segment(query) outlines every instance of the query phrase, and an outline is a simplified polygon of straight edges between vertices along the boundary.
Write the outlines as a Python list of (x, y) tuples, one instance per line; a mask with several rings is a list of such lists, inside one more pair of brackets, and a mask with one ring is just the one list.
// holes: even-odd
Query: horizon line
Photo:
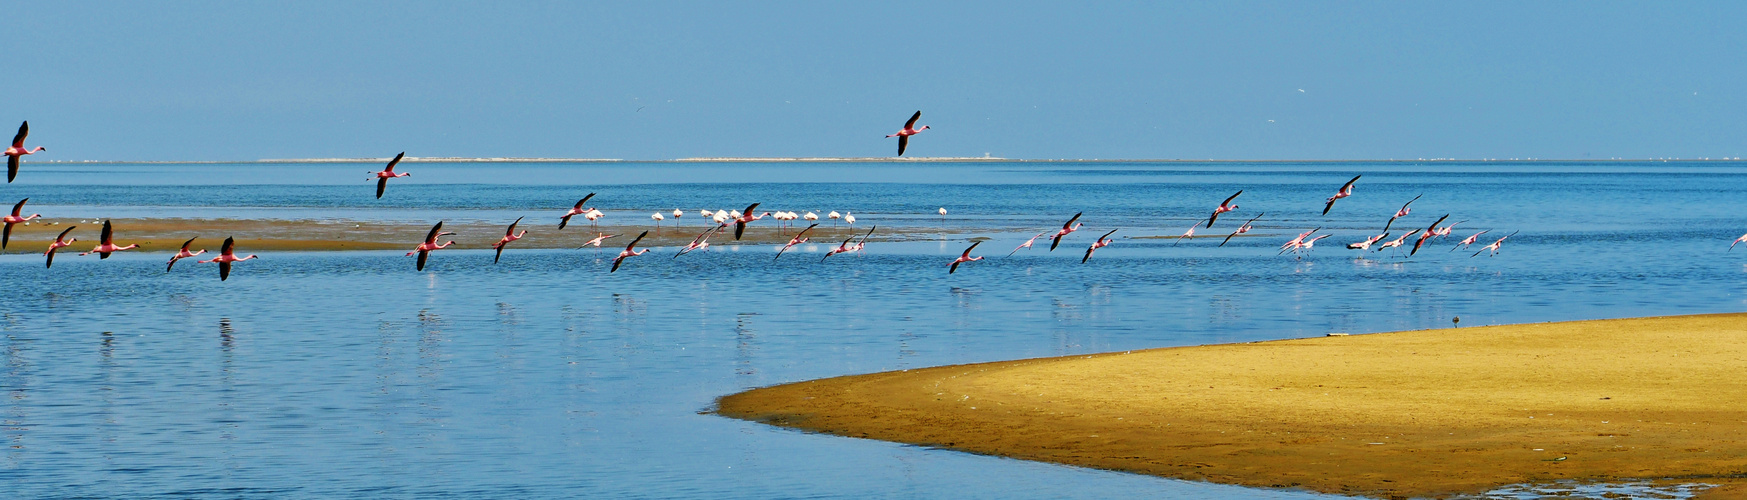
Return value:
[[(1661, 162), (1724, 162), (1741, 161), (1741, 157), (1659, 158), (1394, 158), (1326, 159), (1227, 159), (1211, 158), (1201, 159), (1179, 158), (1088, 158), (1028, 159), (985, 156), (979, 157), (697, 157), (665, 159), (631, 160), (611, 158), (482, 157), (407, 157), (402, 158), (403, 163), (700, 163), (795, 162), (920, 163), (975, 163), (998, 162), (1047, 163), (1286, 163), (1411, 163), (1434, 162), (1457, 163), (1484, 163)], [(286, 163), (380, 163), (390, 161), (391, 157), (374, 158), (303, 158), (236, 160), (39, 160), (34, 163), (67, 164), (263, 164)]]

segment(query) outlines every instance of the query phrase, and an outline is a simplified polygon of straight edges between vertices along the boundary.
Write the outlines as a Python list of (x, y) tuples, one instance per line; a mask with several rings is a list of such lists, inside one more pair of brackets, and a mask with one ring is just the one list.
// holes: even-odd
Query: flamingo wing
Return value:
[(24, 121), (19, 128), (12, 142), (12, 147), (22, 149), (24, 148), (24, 142), (29, 132), (28, 121)]
[(424, 241), (428, 244), (434, 244), (438, 236), (442, 226), (442, 222), (438, 221), (429, 231)]
[(401, 152), (388, 163), (385, 169), (386, 173), (387, 172), (393, 173), (393, 168), (403, 159), (405, 153)]
[(112, 244), (112, 230), (111, 221), (105, 220), (100, 238), (101, 244), (106, 246)]
[(425, 265), (429, 254), (429, 250), (419, 250), (417, 254), (416, 270), (421, 271)]
[(580, 210), (587, 201), (593, 197), (596, 193), (591, 192), (587, 195), (578, 201), (573, 207), (573, 209)]
[(898, 156), (902, 156), (907, 148), (908, 136), (900, 135), (899, 138), (898, 152)]
[(614, 258), (612, 266), (609, 273), (615, 272), (621, 265), (625, 257), (622, 256)]
[(751, 218), (754, 214), (757, 207), (760, 203), (753, 203), (746, 208), (742, 213), (742, 218)]
[(376, 198), (379, 199), (383, 196), (388, 178), (386, 177), (379, 177), (376, 190)]
[(524, 217), (518, 217), (518, 219), (510, 224), (507, 229), (505, 235), (507, 236), (511, 236), (514, 234), (516, 227), (523, 218)]
[(231, 270), (232, 262), (226, 261), (222, 261), (218, 263), (219, 265), (219, 274), (222, 281), (228, 280), (228, 276)]
[(19, 169), (20, 161), (20, 156), (8, 156), (8, 183), (12, 182), (15, 178)]
[(15, 217), (20, 217), (22, 208), (29, 198), (24, 198), (14, 205), (10, 214)]
[(957, 268), (963, 262), (956, 260), (950, 264), (949, 275), (955, 273)]
[(500, 245), (496, 248), (496, 252), (494, 256), (494, 264), (498, 263), (501, 257), (502, 252), (505, 245)]
[(9, 243), (10, 234), (13, 228), (13, 223), (5, 223), (3, 229), (0, 229), (0, 249), (4, 249)]
[(1080, 212), (1075, 214), (1072, 218), (1063, 225), (1063, 229), (1067, 229), (1071, 230), (1072, 226), (1083, 213), (1084, 212)]
[(1341, 192), (1348, 192), (1352, 188), (1354, 184), (1362, 175), (1356, 175), (1356, 176), (1344, 184), (1341, 189)]
[(1242, 194), (1243, 190), (1240, 190), (1223, 201), (1221, 205), (1222, 207), (1228, 205), (1237, 197)]
[(52, 268), (52, 264), (54, 257), (55, 253), (57, 249), (51, 247), (46, 253), (46, 257), (45, 268)]
[(233, 249), (234, 251), (234, 237), (227, 237), (221, 248), (221, 256), (234, 256)]
[(192, 238), (191, 238), (184, 243), (181, 247), (181, 251), (186, 252), (189, 248), (192, 242), (199, 238), (197, 236)]
[(971, 251), (979, 245), (983, 241), (976, 241), (962, 253), (960, 257), (968, 258)]
[[(914, 113), (912, 117), (906, 122), (905, 127), (906, 130), (913, 129), (916, 122), (918, 121), (922, 111), (918, 111)], [(17, 143), (22, 144), (22, 139), (19, 139)]]
[(644, 230), (638, 237), (633, 240), (627, 245), (626, 250), (629, 251), (633, 249), (640, 240), (644, 238), (648, 234), (648, 230)]
[(1416, 242), (1414, 247), (1410, 252), (1410, 256), (1416, 254), (1418, 249), (1420, 249), (1424, 242), (1428, 240), (1427, 235), (1434, 231), (1438, 225), (1450, 215), (1446, 214), (1431, 225), (1421, 236)]
[(1412, 203), (1424, 195), (1422, 193), (1421, 195), (1417, 195), (1412, 199), (1408, 202), (1403, 205), (1402, 209), (1406, 209)]
[(1099, 241), (1102, 241), (1106, 239), (1111, 235), (1118, 231), (1120, 229), (1114, 229), (1099, 238)]
[(1093, 254), (1097, 248), (1095, 244), (1089, 247), (1082, 259), (1082, 264), (1086, 263)]

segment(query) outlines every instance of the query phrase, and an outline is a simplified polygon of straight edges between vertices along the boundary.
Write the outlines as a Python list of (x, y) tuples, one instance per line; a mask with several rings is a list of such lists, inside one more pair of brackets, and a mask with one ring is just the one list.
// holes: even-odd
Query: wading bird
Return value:
[(1243, 190), (1239, 190), (1238, 192), (1225, 199), (1219, 206), (1215, 208), (1205, 226), (1210, 229), (1220, 214), (1232, 211), (1240, 207), (1231, 203), (1237, 197), (1242, 194)]
[(4, 249), (9, 242), (9, 238), (14, 224), (26, 222), (41, 217), (41, 214), (33, 214), (29, 216), (21, 216), (22, 208), (29, 198), (24, 198), (14, 205), (10, 214), (0, 219), (4, 224), (3, 232), (0, 232), (0, 249)]
[(1259, 214), (1246, 222), (1225, 238), (1219, 246), (1222, 247), (1238, 234), (1246, 233), (1253, 229), (1252, 223), (1261, 217), (1263, 214)]
[(596, 194), (591, 192), (576, 203), (567, 213), (560, 217), (560, 222), (559, 229), (562, 230), (567, 224), (571, 217), (578, 215), (585, 215), (591, 212), (592, 208), (585, 208), (584, 204)]
[(1083, 224), (1078, 224), (1075, 222), (1084, 212), (1080, 212), (1075, 214), (1072, 218), (1063, 225), (1062, 229), (1051, 237), (1051, 242), (1050, 251), (1053, 251), (1059, 244), (1062, 238), (1071, 233), (1078, 230)]
[(1410, 205), (1424, 194), (1420, 195), (1417, 195), (1405, 204), (1394, 214), (1386, 225), (1383, 232), (1388, 232), (1394, 221), (1401, 217), (1407, 216), (1411, 212)]
[(121, 251), (138, 248), (139, 244), (131, 244), (124, 247), (116, 246), (112, 240), (113, 233), (110, 221), (105, 220), (100, 239), (100, 244), (90, 251), (79, 253), (80, 256), (88, 255), (92, 253), (99, 253), (100, 259), (107, 259), (112, 252)]
[(518, 216), (518, 219), (508, 226), (505, 235), (497, 242), (491, 246), (496, 250), (494, 257), (494, 264), (498, 262), (505, 246), (509, 243), (520, 239), (528, 232), (524, 230), (519, 234), (516, 233), (516, 227), (523, 218)]
[(12, 182), (18, 172), (21, 160), (21, 156), (33, 154), (42, 151), (46, 151), (46, 148), (39, 146), (33, 149), (29, 149), (24, 146), (24, 142), (29, 132), (28, 121), (24, 121), (21, 125), (10, 146), (3, 152), (8, 158), (8, 183)]
[(222, 246), (220, 255), (210, 260), (198, 261), (198, 263), (218, 263), (221, 281), (227, 280), (231, 270), (232, 263), (244, 261), (259, 258), (252, 254), (245, 257), (239, 258), (234, 255), (234, 239), (231, 237), (227, 237)]
[(456, 234), (452, 232), (441, 232), (442, 224), (441, 220), (431, 228), (423, 242), (416, 246), (413, 250), (408, 252), (405, 256), (410, 256), (417, 255), (416, 270), (421, 271), (426, 264), (429, 253), (436, 250), (445, 248), (455, 242), (451, 241), (438, 245), (436, 241), (440, 236)]
[(385, 189), (387, 180), (393, 178), (410, 176), (410, 173), (398, 173), (394, 172), (394, 168), (403, 158), (405, 153), (401, 152), (389, 162), (384, 170), (377, 172), (373, 172), (373, 179), (377, 181), (376, 198), (379, 199), (383, 196)]
[(1045, 231), (1039, 233), (1017, 247), (1009, 254), (1009, 258), (1020, 249), (1031, 248), (1035, 240), (1050, 232)]
[(961, 263), (984, 260), (984, 257), (970, 257), (970, 252), (979, 245), (983, 241), (976, 241), (969, 247), (964, 250), (960, 257), (950, 263), (949, 274), (954, 274)]
[(1446, 214), (1445, 216), (1441, 217), (1425, 230), (1421, 233), (1414, 246), (1410, 252), (1410, 256), (1416, 254), (1418, 249), (1420, 249), (1424, 242), (1438, 234), (1438, 224), (1441, 224), (1450, 214)]
[(1510, 234), (1500, 238), (1493, 243), (1486, 246), (1471, 256), (1471, 258), (1480, 254), (1480, 253), (1484, 253), (1490, 250), (1491, 252), (1490, 256), (1496, 256), (1500, 249), (1503, 242), (1508, 238), (1518, 233), (1514, 232)]
[(1107, 246), (1114, 242), (1108, 237), (1118, 230), (1114, 229), (1109, 232), (1099, 238), (1099, 239), (1089, 246), (1082, 260), (1082, 264), (1086, 263), (1096, 250)]
[(199, 238), (197, 236), (186, 241), (180, 248), (177, 254), (173, 255), (167, 263), (166, 272), (171, 271), (176, 262), (181, 259), (192, 257), (205, 253), (205, 249), (191, 252), (189, 248), (192, 242)]
[(789, 242), (782, 247), (773, 259), (773, 262), (778, 259), (787, 249), (810, 240), (807, 238), (802, 238), (804, 234), (818, 225), (816, 222), (798, 232)]
[(754, 213), (759, 203), (753, 203), (744, 211), (734, 219), (735, 223), (735, 240), (740, 240), (747, 223), (758, 220), (765, 216), (771, 215), (770, 211), (756, 216)]
[(1483, 230), (1468, 237), (1462, 240), (1454, 247), (1450, 251), (1452, 252), (1457, 249), (1464, 249), (1477, 242), (1479, 236), (1490, 231), (1488, 230)]
[(1325, 216), (1331, 210), (1333, 205), (1337, 200), (1351, 196), (1354, 184), (1362, 175), (1357, 175), (1343, 185), (1337, 193), (1326, 200), (1326, 204), (1322, 214)]
[(643, 255), (651, 250), (645, 249), (638, 251), (634, 249), (635, 245), (648, 234), (648, 231), (643, 231), (639, 236), (629, 243), (625, 249), (618, 256), (614, 258), (610, 273), (615, 272), (621, 265), (624, 259), (630, 257)]
[(928, 126), (924, 126), (919, 129), (915, 128), (915, 124), (919, 119), (922, 111), (917, 111), (906, 123), (903, 130), (898, 131), (897, 133), (886, 136), (887, 138), (894, 137), (899, 137), (898, 156), (902, 156), (906, 150), (909, 137), (929, 128)]
[(66, 236), (78, 226), (70, 226), (59, 234), (54, 242), (53, 241), (45, 252), (46, 259), (45, 268), (52, 268), (52, 262), (57, 249), (69, 246), (78, 239), (77, 238), (67, 239)]

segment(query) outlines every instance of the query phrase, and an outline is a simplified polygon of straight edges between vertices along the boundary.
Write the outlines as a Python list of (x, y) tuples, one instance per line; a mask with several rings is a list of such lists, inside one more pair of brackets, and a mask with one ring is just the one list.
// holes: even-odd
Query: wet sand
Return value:
[(1431, 330), (1188, 347), (942, 367), (825, 379), (759, 389), (719, 399), (719, 414), (800, 429), (1026, 459), (1222, 483), (1387, 497), (1445, 496), (1484, 491), (1502, 485), (1574, 479), (1588, 481), (1652, 478), (1727, 485), (1705, 494), (1720, 499), (1746, 494), (1739, 479), (1747, 475), (1747, 314), (1719, 314)]

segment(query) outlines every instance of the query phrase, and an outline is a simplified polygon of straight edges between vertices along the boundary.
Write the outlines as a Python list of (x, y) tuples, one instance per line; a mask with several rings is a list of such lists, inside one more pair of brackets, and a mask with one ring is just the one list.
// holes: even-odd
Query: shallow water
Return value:
[[(421, 274), (401, 252), (277, 253), (239, 264), (227, 283), (210, 266), (185, 261), (166, 275), (161, 254), (120, 254), (107, 260), (64, 254), (46, 271), (39, 255), (0, 255), (0, 365), (1, 496), (382, 497), (1016, 497), (1281, 498), (1319, 495), (1175, 481), (789, 431), (704, 414), (715, 397), (753, 387), (844, 374), (1038, 356), (1447, 326), (1455, 315), (1468, 325), (1747, 310), (1747, 250), (1727, 251), (1729, 240), (1747, 230), (1734, 194), (1747, 188), (1747, 164), (1036, 164), (841, 164), (413, 164), (379, 207), (359, 165), (35, 165), (5, 190), (46, 215), (306, 218), (331, 211), (351, 217), (414, 221), (431, 215), (486, 220), (561, 211), (588, 190), (608, 209), (730, 208), (761, 200), (769, 210), (852, 210), (867, 224), (950, 228), (994, 237), (978, 252), (991, 257), (947, 276), (944, 265), (966, 245), (965, 236), (869, 245), (866, 255), (820, 259), (821, 246), (804, 245), (773, 264), (771, 246), (720, 247), (675, 259), (665, 247), (607, 274), (611, 250), (511, 250), (494, 266), (487, 251), (440, 250)], [(1358, 255), (1337, 245), (1374, 233), (1402, 201), (1424, 192), (1403, 224), (1423, 226), (1448, 211), (1458, 233), (1520, 231), (1496, 258), (1451, 251), (1453, 237), (1407, 259), (1388, 252)], [(1216, 249), (1217, 240), (1121, 239), (1081, 265), (1085, 245), (1107, 228), (1122, 227), (1117, 236), (1174, 235), (1240, 187), (1239, 209), (1202, 234), (1223, 234), (1260, 210), (1269, 212), (1253, 236)], [(1087, 227), (1053, 253), (1037, 248), (1004, 258), (1013, 245), (1080, 210)], [(1280, 241), (1319, 224), (1336, 234), (1302, 260), (1276, 254)], [(1358, 172), (1366, 176), (1328, 218), (1319, 217), (1323, 198)]]

